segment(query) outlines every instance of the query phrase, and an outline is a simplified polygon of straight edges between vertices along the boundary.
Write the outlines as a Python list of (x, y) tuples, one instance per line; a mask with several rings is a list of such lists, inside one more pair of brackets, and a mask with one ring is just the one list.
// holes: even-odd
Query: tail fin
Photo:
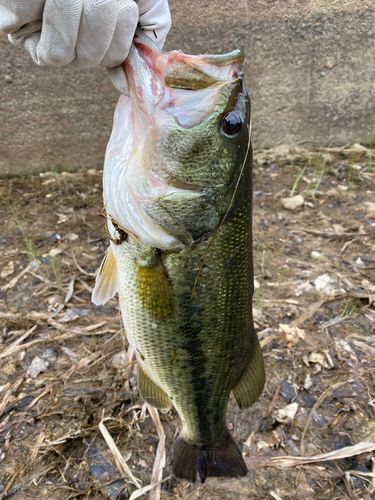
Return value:
[(207, 477), (242, 477), (246, 475), (248, 471), (242, 456), (234, 440), (228, 431), (226, 439), (218, 446), (207, 449), (200, 449), (195, 445), (188, 442), (180, 435), (175, 443), (174, 452), (173, 474), (178, 478), (187, 480), (194, 483), (196, 480), (197, 470), (201, 482), (204, 483)]

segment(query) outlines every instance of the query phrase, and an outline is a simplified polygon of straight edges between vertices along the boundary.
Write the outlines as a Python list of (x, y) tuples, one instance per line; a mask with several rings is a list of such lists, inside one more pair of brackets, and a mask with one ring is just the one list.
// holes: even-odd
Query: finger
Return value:
[(82, 0), (46, 0), (43, 15), (43, 22), (40, 40), (37, 47), (37, 51), (36, 55), (38, 64), (42, 65), (63, 66), (68, 64), (76, 58), (75, 50), (82, 9)]
[(39, 42), (42, 26), (42, 21), (41, 19), (37, 21), (30, 22), (24, 25), (19, 29), (13, 33), (8, 35), (9, 41), (15, 45), (23, 44), (24, 40), (28, 38), (37, 33), (38, 33), (38, 40)]
[(45, 0), (25, 0), (21, 2), (13, 0), (0, 0), (0, 31), (8, 34), (12, 34), (25, 25), (34, 21), (42, 20), (43, 10)]
[(107, 70), (112, 82), (115, 87), (120, 93), (128, 96), (129, 92), (128, 85), (125, 73), (123, 67), (122, 63), (121, 65), (111, 68), (113, 67), (107, 67)]
[(76, 46), (76, 58), (71, 65), (81, 68), (90, 68), (98, 66), (105, 55), (111, 42), (116, 25), (117, 13), (117, 4), (116, 0), (84, 0), (81, 20), (79, 28)]
[(171, 27), (171, 17), (167, 0), (137, 0), (139, 11), (139, 22), (140, 26), (146, 33), (149, 37), (155, 41), (159, 48), (163, 47), (165, 39)]
[(118, 7), (117, 12), (117, 20), (115, 29), (112, 40), (104, 57), (100, 64), (101, 66), (114, 67), (120, 65), (126, 58), (129, 52), (134, 35), (138, 22), (139, 13), (137, 4), (132, 0), (121, 0), (121, 2), (117, 2)]

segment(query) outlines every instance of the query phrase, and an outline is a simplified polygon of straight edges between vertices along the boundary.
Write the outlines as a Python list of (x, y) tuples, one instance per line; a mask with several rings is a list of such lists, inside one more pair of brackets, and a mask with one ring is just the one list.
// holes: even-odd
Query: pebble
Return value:
[(369, 212), (375, 212), (375, 203), (373, 202), (364, 202), (364, 204), (366, 208)]
[(322, 253), (321, 253), (317, 251), (312, 251), (310, 255), (311, 255), (312, 258), (318, 259), (322, 258)]
[(49, 367), (53, 365), (56, 360), (57, 356), (56, 352), (52, 349), (46, 349), (43, 353), (34, 357), (28, 369), (28, 373), (31, 378), (35, 378), (42, 372), (47, 371)]
[(13, 81), (12, 76), (7, 74), (4, 78), (5, 78), (6, 83), (10, 84)]
[(298, 410), (299, 405), (296, 403), (292, 403), (283, 408), (278, 410), (276, 416), (276, 420), (281, 423), (287, 423), (291, 420), (293, 420)]
[(296, 196), (285, 198), (281, 198), (281, 203), (284, 208), (288, 210), (292, 210), (292, 211), (304, 205), (305, 201), (303, 196), (301, 195), (296, 195)]

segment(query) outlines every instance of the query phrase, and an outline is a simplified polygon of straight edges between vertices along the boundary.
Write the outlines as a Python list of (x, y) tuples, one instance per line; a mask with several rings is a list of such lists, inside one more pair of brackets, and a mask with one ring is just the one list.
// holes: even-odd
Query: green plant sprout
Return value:
[(353, 156), (351, 164), (349, 171), (348, 178), (349, 188), (352, 190), (354, 190), (356, 186), (355, 182), (355, 178), (354, 165), (355, 161), (354, 156)]
[(17, 226), (21, 232), (23, 236), (27, 255), (30, 262), (37, 260), (37, 256), (36, 247), (33, 241), (31, 236), (24, 228), (20, 222), (16, 214), (16, 211), (14, 205), (10, 202), (8, 200), (8, 204), (12, 214), (12, 216)]
[(325, 172), (326, 164), (326, 160), (322, 161), (322, 157), (320, 154), (319, 157), (314, 169), (312, 176), (312, 178), (306, 189), (306, 192), (308, 192), (314, 197), (322, 181), (323, 176)]
[(265, 275), (266, 275), (265, 271), (265, 267), (268, 256), (272, 251), (269, 249), (265, 249), (263, 243), (263, 235), (261, 235), (261, 242), (257, 249), (257, 254), (261, 269), (261, 273), (260, 284), (259, 288), (255, 290), (255, 296), (258, 307), (262, 312), (265, 303), (264, 292), (264, 287)]
[(374, 136), (375, 134), (373, 132), (373, 116), (372, 118), (371, 129), (370, 136), (369, 155), (369, 159), (368, 170), (369, 172), (374, 173), (375, 171), (375, 156), (373, 152), (373, 144)]
[(292, 197), (294, 194), (298, 186), (299, 182), (302, 177), (304, 173), (307, 169), (311, 163), (311, 158), (309, 158), (309, 159), (303, 167), (304, 168), (299, 168), (299, 170), (295, 181), (291, 191), (290, 193), (290, 197)]
[(344, 323), (346, 323), (352, 315), (356, 309), (358, 307), (355, 305), (351, 306), (349, 300), (346, 303), (344, 308), (342, 312), (339, 316), (336, 316), (331, 319), (323, 324), (323, 328), (328, 328), (332, 326)]

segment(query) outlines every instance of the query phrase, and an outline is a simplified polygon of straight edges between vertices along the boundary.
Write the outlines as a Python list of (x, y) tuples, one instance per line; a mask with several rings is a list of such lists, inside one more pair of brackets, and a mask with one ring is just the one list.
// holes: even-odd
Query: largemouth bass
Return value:
[(240, 477), (248, 473), (243, 458), (226, 425), (226, 407), (231, 390), (241, 409), (250, 406), (260, 396), (264, 383), (263, 360), (258, 339), (254, 331), (252, 313), (253, 277), (252, 250), (252, 157), (250, 137), (250, 102), (244, 86), (242, 68), (243, 57), (240, 51), (219, 55), (190, 56), (177, 51), (163, 53), (145, 35), (137, 34), (125, 65), (131, 97), (121, 96), (116, 110), (112, 134), (107, 149), (104, 170), (104, 204), (108, 220), (110, 246), (99, 272), (93, 294), (94, 303), (103, 304), (118, 291), (121, 311), (128, 341), (136, 353), (138, 364), (138, 388), (145, 401), (165, 412), (173, 405), (181, 418), (183, 426), (174, 448), (173, 472), (175, 476), (194, 482), (197, 474), (203, 483), (208, 476)]

